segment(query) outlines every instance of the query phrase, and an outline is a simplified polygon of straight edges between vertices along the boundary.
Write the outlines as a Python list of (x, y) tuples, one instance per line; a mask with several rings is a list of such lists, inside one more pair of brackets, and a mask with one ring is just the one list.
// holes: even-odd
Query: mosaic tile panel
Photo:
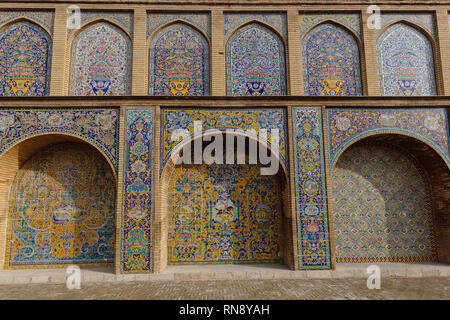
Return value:
[(104, 152), (116, 168), (118, 164), (118, 109), (112, 109), (24, 109), (0, 109), (0, 153), (4, 151), (19, 141), (38, 134), (51, 133), (66, 133), (80, 137), (90, 142), (98, 147)]
[(296, 200), (298, 233), (299, 269), (326, 269), (330, 268), (330, 256), (328, 232), (324, 157), (322, 126), (320, 107), (293, 107), (293, 122), (295, 165), (295, 180)]
[(434, 108), (412, 109), (371, 109), (367, 110), (361, 109), (351, 109), (329, 108), (327, 112), (328, 144), (330, 168), (334, 164), (341, 151), (357, 139), (366, 135), (379, 132), (380, 133), (392, 131), (396, 131), (415, 136), (425, 141), (435, 148), (446, 161), (450, 164), (450, 153), (448, 133), (448, 121), (445, 109)]
[(307, 34), (302, 41), (304, 88), (306, 93), (311, 96), (323, 96), (327, 95), (340, 96), (357, 96), (362, 94), (359, 52), (358, 44), (353, 36), (343, 29), (333, 24), (326, 23), (316, 27)]
[[(114, 22), (121, 26), (125, 30), (132, 36), (133, 36), (134, 27), (133, 22), (133, 12), (118, 12), (97, 11), (81, 10), (80, 15), (81, 13), (81, 25), (85, 25), (86, 23), (101, 19), (106, 19)], [(68, 29), (68, 36), (76, 30)]]
[(54, 16), (54, 12), (50, 10), (0, 10), (0, 26), (8, 22), (18, 18), (25, 18), (29, 19), (38, 23), (45, 28), (46, 28), (49, 33), (53, 36)]
[(74, 40), (72, 45), (71, 64), (71, 69), (69, 89), (69, 95), (80, 96), (96, 96), (131, 95), (131, 68), (132, 46), (130, 38), (120, 29), (108, 23), (97, 23), (82, 31), (77, 36)]
[(175, 168), (169, 183), (168, 196), (168, 264), (242, 263), (281, 262), (282, 258), (282, 226), (281, 189), (276, 175), (264, 176), (260, 174), (260, 167), (256, 165), (180, 165)]
[(115, 189), (114, 176), (109, 166), (97, 151), (78, 144), (72, 145), (63, 144), (34, 155), (18, 172), (11, 187), (9, 223), (10, 227), (8, 234), (11, 245), (8, 258), (10, 266), (28, 265), (77, 264), (112, 262), (114, 258), (115, 238)]
[(209, 95), (209, 44), (202, 34), (187, 25), (179, 23), (171, 25), (159, 31), (153, 38), (150, 44), (149, 79), (149, 94), (160, 96), (202, 96)]
[(359, 13), (348, 13), (344, 14), (334, 13), (300, 13), (299, 23), (300, 31), (300, 36), (306, 33), (308, 29), (315, 25), (325, 21), (330, 20), (341, 24), (347, 27), (353, 31), (360, 37), (361, 32), (361, 28), (360, 17)]
[(396, 13), (390, 12), (392, 13), (381, 13), (381, 29), (375, 29), (376, 32), (379, 32), (385, 26), (391, 23), (396, 21), (405, 20), (419, 25), (425, 29), (425, 30), (429, 31), (431, 35), (435, 36), (435, 21), (433, 13)]
[(211, 18), (209, 13), (180, 13), (176, 14), (162, 13), (148, 13), (147, 24), (147, 36), (151, 36), (154, 31), (165, 24), (179, 20), (183, 21), (188, 22), (202, 30), (209, 38), (211, 35)]
[(430, 42), (425, 35), (416, 29), (401, 22), (390, 27), (383, 32), (377, 40), (376, 48), (378, 52), (379, 72), (381, 78), (380, 83), (383, 96), (425, 96), (436, 95), (436, 91), (433, 50)]
[(52, 42), (50, 36), (45, 30), (33, 23), (24, 21), (15, 23), (9, 26), (0, 33), (0, 96), (44, 96), (49, 94), (50, 66), (51, 62)]
[(153, 177), (154, 123), (154, 108), (125, 108), (124, 124), (125, 136), (123, 178), (123, 186), (121, 222), (121, 257), (120, 268), (123, 273), (142, 272), (153, 272), (153, 258), (152, 254), (154, 209), (152, 181)]
[(244, 13), (225, 13), (224, 16), (224, 35), (226, 36), (237, 27), (247, 22), (250, 22), (255, 20), (258, 21), (263, 22), (269, 25), (279, 32), (283, 37), (287, 38), (286, 15), (282, 13)]
[(349, 148), (339, 159), (332, 172), (333, 183), (334, 223), (336, 249), (335, 253), (337, 262), (421, 262), (436, 261), (436, 250), (433, 232), (433, 219), (430, 189), (425, 173), (411, 156), (392, 145), (380, 143), (359, 144)]
[[(161, 168), (163, 168), (169, 157), (171, 151), (182, 141), (172, 141), (171, 136), (173, 131), (179, 129), (185, 129), (189, 131), (192, 136), (194, 133), (194, 121), (202, 121), (202, 130), (215, 129), (239, 129), (246, 130), (255, 129), (257, 134), (260, 129), (268, 129), (268, 134), (267, 139), (271, 140), (269, 129), (278, 129), (280, 138), (279, 145), (279, 149), (280, 157), (284, 165), (288, 168), (287, 153), (287, 136), (286, 115), (284, 109), (279, 108), (275, 109), (247, 109), (243, 110), (237, 109), (216, 109), (212, 110), (204, 109), (169, 109), (162, 109), (161, 116)], [(270, 145), (268, 140), (266, 144)]]
[(260, 24), (255, 23), (246, 25), (238, 30), (228, 39), (226, 49), (227, 96), (258, 96), (262, 95), (273, 96), (286, 95), (285, 62), (285, 51), (283, 43), (279, 36)]

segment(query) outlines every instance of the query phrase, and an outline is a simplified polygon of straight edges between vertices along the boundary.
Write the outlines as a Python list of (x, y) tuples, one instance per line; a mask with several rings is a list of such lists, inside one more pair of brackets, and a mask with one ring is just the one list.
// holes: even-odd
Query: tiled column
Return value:
[(222, 10), (213, 10), (211, 17), (211, 63), (210, 67), (211, 91), (211, 96), (226, 96), (226, 81), (225, 66), (226, 60), (225, 60), (224, 37), (224, 18)]
[(287, 49), (288, 59), (288, 68), (289, 72), (288, 81), (289, 81), (288, 85), (290, 89), (290, 95), (295, 95), (295, 96), (304, 94), (303, 85), (303, 70), (302, 66), (301, 45), (300, 37), (299, 32), (299, 15), (297, 10), (292, 9), (287, 11), (287, 17), (288, 45)]
[(363, 94), (370, 96), (381, 96), (380, 83), (380, 78), (378, 72), (377, 52), (376, 47), (376, 29), (369, 29), (368, 26), (367, 21), (371, 14), (367, 13), (366, 10), (362, 10), (361, 16), (362, 28), (362, 35), (361, 39), (362, 41), (361, 60), (361, 64), (362, 82), (364, 87)]
[(133, 44), (132, 73), (132, 95), (147, 95), (148, 93), (147, 86), (148, 88), (148, 63), (147, 40), (147, 29), (146, 25), (147, 15), (145, 8), (138, 8), (134, 10), (134, 21)]
[(55, 11), (54, 26), (52, 49), (51, 75), (50, 84), (50, 96), (62, 96), (67, 94), (64, 92), (65, 70), (66, 63), (65, 56), (67, 40), (67, 16), (68, 16), (66, 7), (57, 7)]
[(435, 62), (435, 72), (442, 75), (437, 77), (437, 78), (441, 83), (437, 85), (440, 86), (441, 90), (437, 92), (442, 95), (450, 95), (450, 68), (442, 68), (442, 66), (446, 66), (450, 65), (450, 31), (448, 19), (448, 14), (447, 10), (443, 9), (438, 9), (436, 12), (436, 32), (438, 45), (435, 49), (437, 53), (437, 60), (439, 60)]

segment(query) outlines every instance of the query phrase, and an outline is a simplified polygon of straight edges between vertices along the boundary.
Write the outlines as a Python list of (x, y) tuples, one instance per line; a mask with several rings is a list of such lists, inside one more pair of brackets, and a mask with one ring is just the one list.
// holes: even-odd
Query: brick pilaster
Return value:
[(210, 76), (211, 82), (210, 80), (211, 87), (210, 91), (212, 96), (226, 96), (226, 79), (225, 62), (224, 25), (224, 20), (223, 11), (219, 10), (213, 10), (211, 17), (211, 53)]
[(65, 55), (67, 43), (67, 19), (68, 15), (66, 7), (57, 7), (55, 10), (54, 24), (54, 28), (52, 46), (51, 76), (50, 83), (50, 96), (62, 96), (66, 94), (64, 91), (65, 85), (65, 68), (66, 60)]
[(380, 78), (378, 72), (378, 66), (376, 44), (376, 29), (369, 29), (368, 26), (367, 21), (371, 14), (367, 13), (366, 10), (362, 10), (361, 15), (362, 33), (361, 37), (362, 43), (361, 53), (360, 57), (361, 61), (361, 79), (363, 87), (363, 94), (370, 96), (381, 96), (380, 83)]
[(287, 79), (288, 83), (288, 87), (290, 91), (290, 95), (304, 95), (303, 84), (303, 70), (302, 61), (301, 44), (299, 32), (299, 15), (297, 10), (292, 9), (287, 11), (287, 23), (288, 43), (287, 48), (288, 60), (288, 75)]
[(147, 20), (147, 11), (143, 8), (136, 8), (134, 11), (134, 19), (133, 46), (132, 69), (132, 95), (148, 95), (148, 59), (147, 36), (147, 28), (146, 24)]

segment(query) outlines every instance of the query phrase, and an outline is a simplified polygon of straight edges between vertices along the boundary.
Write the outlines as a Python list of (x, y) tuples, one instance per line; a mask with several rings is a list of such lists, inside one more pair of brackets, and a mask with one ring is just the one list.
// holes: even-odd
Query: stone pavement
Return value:
[(203, 281), (182, 281), (178, 280), (164, 281), (105, 282), (97, 283), (93, 282), (81, 283), (81, 290), (68, 290), (64, 284), (13, 284), (0, 286), (0, 300), (5, 299), (192, 299), (196, 300), (213, 299), (225, 300), (238, 299), (257, 299), (261, 300), (284, 299), (393, 299), (450, 299), (450, 278), (381, 278), (381, 289), (375, 289), (369, 290), (366, 285), (366, 279), (298, 279), (280, 280), (276, 279), (268, 280), (225, 280)]
[(114, 275), (112, 269), (81, 269), (81, 290), (69, 290), (66, 286), (66, 269), (20, 270), (0, 270), (0, 299), (450, 299), (450, 265), (433, 264), (379, 263), (381, 271), (381, 289), (368, 290), (366, 269), (369, 264), (338, 264), (336, 270), (292, 271), (281, 265), (256, 264), (244, 265), (169, 266), (161, 274)]
[[(91, 268), (81, 269), (81, 281), (85, 283), (90, 282), (147, 281), (157, 281), (178, 280), (183, 281), (192, 280), (196, 281), (207, 280), (220, 280), (279, 279), (324, 279), (367, 278), (366, 269), (370, 264), (338, 264), (335, 270), (311, 270), (291, 271), (285, 265), (263, 264), (251, 264), (245, 265), (231, 264), (229, 265), (173, 266), (169, 266), (158, 274), (137, 274), (115, 275), (112, 269)], [(437, 277), (450, 278), (450, 266), (441, 264), (413, 263), (379, 263), (382, 277), (395, 277), (418, 278), (426, 277), (433, 278)], [(0, 284), (57, 283), (64, 284), (66, 280), (66, 269), (59, 269), (0, 270)]]

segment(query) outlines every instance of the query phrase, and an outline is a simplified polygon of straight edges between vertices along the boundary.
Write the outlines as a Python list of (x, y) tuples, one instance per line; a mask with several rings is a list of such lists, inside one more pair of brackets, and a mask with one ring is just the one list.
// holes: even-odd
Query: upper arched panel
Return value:
[(176, 23), (167, 26), (155, 34), (150, 43), (149, 68), (149, 95), (164, 96), (202, 96), (209, 95), (209, 45), (205, 37), (198, 31), (189, 25), (182, 23)]
[(404, 23), (396, 23), (385, 30), (380, 36), (377, 41), (377, 46), (379, 66), (379, 72), (381, 79), (380, 84), (383, 96), (425, 96), (436, 95), (436, 85), (435, 78), (433, 48), (428, 38), (421, 32), (415, 28)]
[(303, 39), (302, 44), (304, 83), (305, 94), (312, 96), (324, 96), (328, 95), (343, 96), (357, 96), (362, 94), (359, 51), (358, 44), (353, 35), (342, 27), (331, 23), (325, 23), (319, 25), (311, 30)]
[(19, 21), (3, 29), (0, 35), (0, 96), (44, 96), (49, 94), (50, 67), (52, 44), (50, 36), (44, 29), (33, 23), (26, 21)]
[(228, 39), (226, 47), (227, 92), (227, 95), (232, 96), (261, 95), (275, 96), (286, 95), (285, 62), (285, 49), (282, 39), (275, 32), (264, 26), (258, 23), (250, 23), (240, 28)]
[(98, 22), (81, 31), (75, 38), (72, 45), (71, 62), (71, 69), (69, 89), (69, 95), (82, 96), (101, 96), (105, 95), (118, 96), (129, 95), (131, 92), (131, 64), (132, 48), (131, 41), (124, 31), (115, 26), (106, 22)]

